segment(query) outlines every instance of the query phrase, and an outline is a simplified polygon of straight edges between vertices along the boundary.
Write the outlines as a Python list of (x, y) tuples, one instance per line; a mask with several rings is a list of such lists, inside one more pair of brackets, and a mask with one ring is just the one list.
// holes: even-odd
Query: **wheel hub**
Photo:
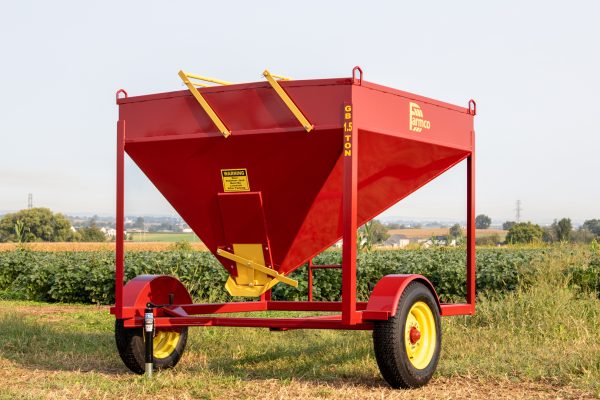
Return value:
[(429, 306), (424, 301), (416, 301), (410, 309), (407, 316), (404, 337), (405, 349), (409, 360), (416, 369), (422, 369), (426, 368), (435, 353), (437, 332), (436, 331), (434, 315)]
[(154, 357), (159, 358), (165, 358), (171, 355), (176, 349), (180, 339), (180, 333), (176, 331), (165, 331), (161, 330), (155, 332), (153, 344), (153, 353)]
[(415, 326), (411, 327), (409, 336), (410, 340), (410, 343), (413, 345), (417, 343), (420, 339), (421, 337), (421, 333)]

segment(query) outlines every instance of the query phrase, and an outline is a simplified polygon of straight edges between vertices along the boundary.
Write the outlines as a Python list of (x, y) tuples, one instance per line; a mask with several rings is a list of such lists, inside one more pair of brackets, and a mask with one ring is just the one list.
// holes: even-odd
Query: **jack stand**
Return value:
[(145, 310), (144, 321), (144, 329), (145, 351), (145, 374), (148, 379), (152, 378), (153, 370), (153, 347), (154, 325), (154, 318), (153, 309), (149, 307), (150, 303)]

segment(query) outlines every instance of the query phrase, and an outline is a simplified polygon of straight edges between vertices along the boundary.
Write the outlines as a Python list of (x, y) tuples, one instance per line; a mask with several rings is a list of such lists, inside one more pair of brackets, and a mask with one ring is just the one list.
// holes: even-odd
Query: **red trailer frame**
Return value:
[[(298, 329), (326, 329), (373, 330), (374, 321), (385, 320), (395, 315), (398, 301), (405, 287), (412, 281), (421, 281), (435, 294), (434, 286), (422, 275), (389, 275), (382, 278), (374, 288), (368, 302), (359, 302), (356, 295), (357, 279), (357, 197), (358, 145), (356, 124), (345, 132), (345, 137), (352, 151), (343, 161), (343, 245), (341, 265), (313, 265), (310, 260), (308, 270), (308, 301), (271, 301), (271, 290), (264, 293), (258, 301), (222, 303), (218, 304), (194, 304), (182, 284), (172, 278), (155, 276), (140, 276), (129, 282), (127, 290), (124, 290), (124, 163), (127, 121), (119, 120), (117, 124), (116, 181), (116, 248), (115, 305), (111, 310), (118, 320), (124, 320), (125, 328), (142, 327), (149, 293), (152, 287), (168, 287), (172, 298), (187, 298), (187, 302), (174, 304), (170, 301), (164, 306), (156, 310), (155, 323), (156, 328), (195, 326), (263, 327), (275, 330)], [(466, 303), (440, 303), (436, 296), (441, 316), (470, 315), (475, 312), (475, 178), (474, 134), (471, 130), (472, 147), (467, 156), (467, 245), (466, 282), (467, 288)], [(342, 268), (342, 302), (312, 301), (312, 270), (320, 268)], [(336, 314), (312, 317), (281, 318), (224, 317), (218, 314), (258, 311), (311, 311), (336, 312)], [(363, 86), (377, 89), (381, 86), (362, 81), (362, 71), (356, 68), (353, 73), (360, 72), (359, 83)], [(117, 93), (117, 105), (126, 100), (127, 93), (120, 89)], [(468, 109), (461, 109), (472, 115), (476, 115), (475, 102), (471, 99)], [(437, 102), (443, 106), (448, 107), (446, 103)]]

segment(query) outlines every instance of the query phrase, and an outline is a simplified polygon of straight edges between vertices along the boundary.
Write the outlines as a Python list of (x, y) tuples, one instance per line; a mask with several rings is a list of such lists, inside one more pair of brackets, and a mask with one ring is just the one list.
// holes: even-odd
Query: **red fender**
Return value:
[(367, 305), (363, 315), (363, 320), (386, 320), (395, 315), (397, 310), (399, 300), (404, 290), (411, 282), (416, 281), (422, 282), (430, 289), (436, 300), (438, 307), (441, 313), (441, 304), (433, 286), (429, 280), (422, 275), (414, 274), (395, 274), (384, 276), (376, 285), (371, 294)]
[[(190, 304), (193, 302), (191, 297), (182, 283), (177, 279), (173, 277), (164, 275), (140, 275), (129, 281), (123, 288), (123, 318), (140, 317), (144, 317), (144, 310), (148, 302), (155, 304), (169, 304), (171, 293), (173, 296), (173, 305)], [(157, 309), (157, 316), (161, 314), (162, 309)]]

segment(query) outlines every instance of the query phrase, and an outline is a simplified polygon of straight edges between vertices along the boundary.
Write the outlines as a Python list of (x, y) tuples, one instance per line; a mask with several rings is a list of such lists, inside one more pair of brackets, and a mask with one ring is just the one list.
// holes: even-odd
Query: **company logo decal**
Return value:
[(424, 129), (431, 129), (431, 124), (429, 120), (424, 119), (423, 111), (418, 104), (409, 101), (409, 131), (420, 132)]

